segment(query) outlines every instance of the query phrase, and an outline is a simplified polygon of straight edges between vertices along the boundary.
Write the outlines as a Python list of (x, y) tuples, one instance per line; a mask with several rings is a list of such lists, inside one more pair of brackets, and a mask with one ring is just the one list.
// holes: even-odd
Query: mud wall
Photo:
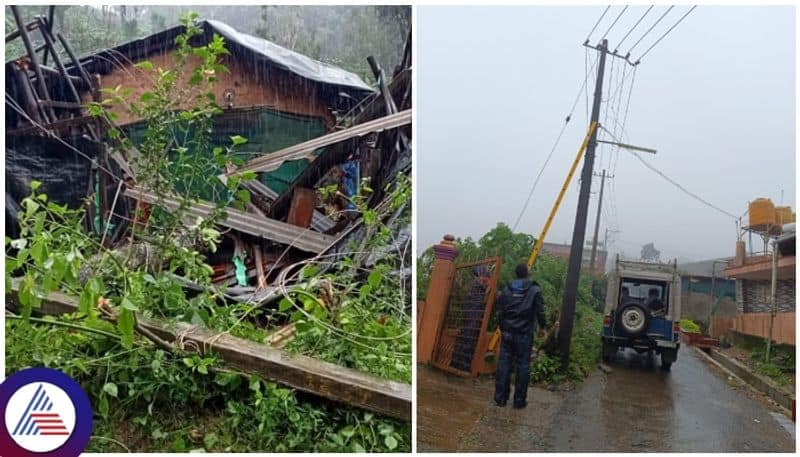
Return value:
[[(214, 91), (217, 103), (224, 109), (250, 107), (266, 107), (289, 113), (324, 118), (328, 126), (332, 126), (335, 121), (331, 111), (318, 95), (316, 84), (284, 70), (243, 61), (231, 55), (222, 57), (222, 62), (230, 72), (220, 72)], [(117, 86), (133, 89), (128, 100), (139, 100), (142, 94), (152, 90), (153, 80), (150, 72), (141, 70), (131, 63), (116, 68), (110, 73), (100, 77), (100, 87), (113, 89)], [(175, 69), (174, 51), (150, 55), (148, 59), (155, 68)], [(111, 110), (118, 115), (117, 123), (122, 126), (140, 120), (122, 107), (116, 107)], [(184, 86), (190, 75), (191, 71), (185, 71), (180, 80)], [(191, 56), (186, 69), (193, 68), (197, 58)], [(85, 102), (92, 101), (89, 92), (82, 95)], [(187, 106), (177, 106), (182, 109)]]

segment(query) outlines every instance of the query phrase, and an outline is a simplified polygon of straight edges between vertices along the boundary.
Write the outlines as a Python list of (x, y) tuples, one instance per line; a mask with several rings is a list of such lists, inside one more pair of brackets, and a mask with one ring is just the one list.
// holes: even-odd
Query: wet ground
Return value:
[(596, 373), (562, 404), (544, 444), (547, 449), (563, 451), (611, 451), (634, 452), (649, 451), (704, 452), (749, 451), (773, 451), (794, 452), (795, 446), (793, 438), (775, 418), (769, 406), (750, 395), (746, 388), (730, 385), (725, 374), (709, 364), (692, 348), (682, 348), (677, 361), (669, 372), (660, 369), (660, 362), (631, 351), (621, 352), (613, 363), (609, 364), (613, 371), (609, 374)]
[(632, 352), (621, 353), (610, 365), (612, 373), (595, 372), (573, 392), (554, 392), (533, 387), (529, 391), (529, 406), (523, 410), (495, 407), (492, 402), (493, 380), (487, 376), (474, 381), (444, 374), (432, 368), (420, 366), (418, 370), (417, 439), (419, 451), (682, 451), (686, 452), (765, 451), (794, 452), (794, 439), (779, 421), (778, 410), (757, 398), (747, 389), (729, 381), (726, 374), (704, 360), (692, 348), (683, 348), (670, 373), (660, 369), (660, 362)]

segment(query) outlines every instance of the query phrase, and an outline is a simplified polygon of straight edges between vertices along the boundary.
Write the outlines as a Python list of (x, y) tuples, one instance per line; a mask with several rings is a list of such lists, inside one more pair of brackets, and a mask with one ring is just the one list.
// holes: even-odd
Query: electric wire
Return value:
[(626, 5), (619, 14), (609, 27), (605, 34), (604, 34), (600, 40), (600, 41), (604, 40), (609, 33), (617, 23), (618, 21), (624, 13), (628, 8), (630, 6)]
[(691, 8), (671, 27), (657, 40), (637, 59), (637, 62), (641, 61), (649, 52), (673, 30), (697, 7), (696, 5)]
[(589, 42), (592, 34), (593, 34), (597, 27), (599, 25), (603, 18), (610, 9), (612, 5), (608, 5), (597, 21), (594, 26), (589, 33), (585, 41), (587, 43)]
[[(711, 208), (736, 220), (738, 220), (738, 216), (722, 209), (705, 199), (690, 191), (642, 158), (636, 151), (630, 150), (628, 151), (637, 158), (641, 163), (676, 187), (683, 192)], [(610, 134), (606, 128), (601, 125), (600, 128), (604, 130)]]
[(594, 61), (586, 74), (583, 82), (561, 129), (547, 157), (534, 181), (524, 204), (513, 226), (513, 230), (515, 232), (529, 204), (533, 194), (540, 180), (547, 165), (551, 159), (565, 131), (580, 98), (581, 94), (585, 89), (588, 94), (588, 76), (594, 68), (597, 63), (599, 57), (594, 59)]
[(652, 9), (655, 5), (651, 5), (645, 12), (637, 21), (628, 32), (620, 41), (615, 48), (615, 53), (621, 47), (624, 42), (642, 21)]
[(659, 24), (664, 18), (675, 6), (670, 6), (651, 26), (628, 51), (627, 55), (630, 55), (635, 47)]

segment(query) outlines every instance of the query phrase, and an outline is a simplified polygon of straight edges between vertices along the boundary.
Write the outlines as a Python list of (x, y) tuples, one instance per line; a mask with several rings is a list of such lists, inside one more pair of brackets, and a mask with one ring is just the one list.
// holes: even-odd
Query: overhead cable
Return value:
[(612, 23), (606, 32), (602, 37), (600, 40), (601, 41), (606, 38), (608, 34), (613, 28), (624, 13), (628, 8), (627, 4)]
[(597, 21), (594, 26), (589, 33), (585, 41), (587, 43), (589, 42), (592, 34), (593, 34), (597, 27), (611, 7), (611, 5), (608, 5)]
[(624, 42), (629, 36), (636, 28), (652, 9), (655, 6), (651, 5), (645, 12), (637, 21), (628, 32), (620, 41), (616, 46), (615, 48), (615, 52), (621, 47)]
[(654, 43), (637, 59), (637, 62), (644, 58), (650, 51), (652, 49), (665, 37), (681, 23), (696, 7), (696, 5), (691, 8), (671, 27)]
[(630, 55), (635, 47), (659, 24), (664, 18), (675, 6), (670, 6), (651, 26), (628, 51), (627, 55)]

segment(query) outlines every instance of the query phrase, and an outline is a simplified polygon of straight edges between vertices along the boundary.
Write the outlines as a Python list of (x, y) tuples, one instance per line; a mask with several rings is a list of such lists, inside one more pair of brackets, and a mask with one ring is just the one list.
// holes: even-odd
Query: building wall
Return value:
[[(542, 247), (542, 251), (554, 256), (569, 261), (571, 246), (567, 244), (543, 243)], [(606, 264), (607, 256), (607, 251), (598, 248), (596, 252), (596, 257), (595, 264), (600, 269), (604, 269)], [(589, 268), (591, 257), (591, 248), (585, 248), (583, 252), (582, 261), (582, 268)]]
[(681, 280), (682, 286), (681, 303), (682, 301), (681, 314), (684, 318), (704, 320), (713, 313), (714, 315), (733, 316), (737, 315), (737, 304), (735, 298), (735, 281), (717, 277), (714, 282), (714, 294), (716, 301), (712, 303), (711, 294), (711, 277), (682, 276)]
[[(317, 96), (315, 84), (289, 72), (275, 68), (257, 68), (253, 65), (238, 60), (231, 54), (222, 57), (222, 63), (230, 70), (216, 75), (218, 79), (214, 87), (217, 104), (224, 109), (229, 108), (226, 98), (226, 93), (233, 92), (233, 108), (256, 106), (272, 108), (279, 111), (323, 118), (328, 126), (332, 126), (335, 120), (333, 115), (324, 102)], [(142, 94), (152, 90), (153, 80), (149, 73), (129, 64), (120, 68), (116, 67), (110, 74), (101, 75), (100, 87), (113, 89), (117, 86), (132, 89), (132, 94), (125, 99), (138, 100)], [(176, 66), (172, 51), (151, 55), (148, 59), (155, 68), (172, 69)], [(125, 125), (140, 120), (123, 107), (115, 107), (111, 110), (118, 115), (117, 125)], [(186, 68), (190, 69), (194, 67), (197, 57), (191, 56)], [(190, 76), (191, 71), (186, 71), (179, 79), (184, 84)], [(82, 96), (85, 102), (91, 101), (91, 95), (85, 92)], [(189, 104), (184, 104), (175, 108), (185, 108)]]
[[(737, 280), (737, 299), (741, 304), (740, 310), (744, 313), (763, 313), (770, 312), (770, 302), (771, 284), (769, 280)], [(778, 280), (776, 297), (777, 301), (777, 310), (782, 313), (789, 312), (794, 312), (796, 308), (796, 302), (795, 279), (787, 279), (785, 280)]]

